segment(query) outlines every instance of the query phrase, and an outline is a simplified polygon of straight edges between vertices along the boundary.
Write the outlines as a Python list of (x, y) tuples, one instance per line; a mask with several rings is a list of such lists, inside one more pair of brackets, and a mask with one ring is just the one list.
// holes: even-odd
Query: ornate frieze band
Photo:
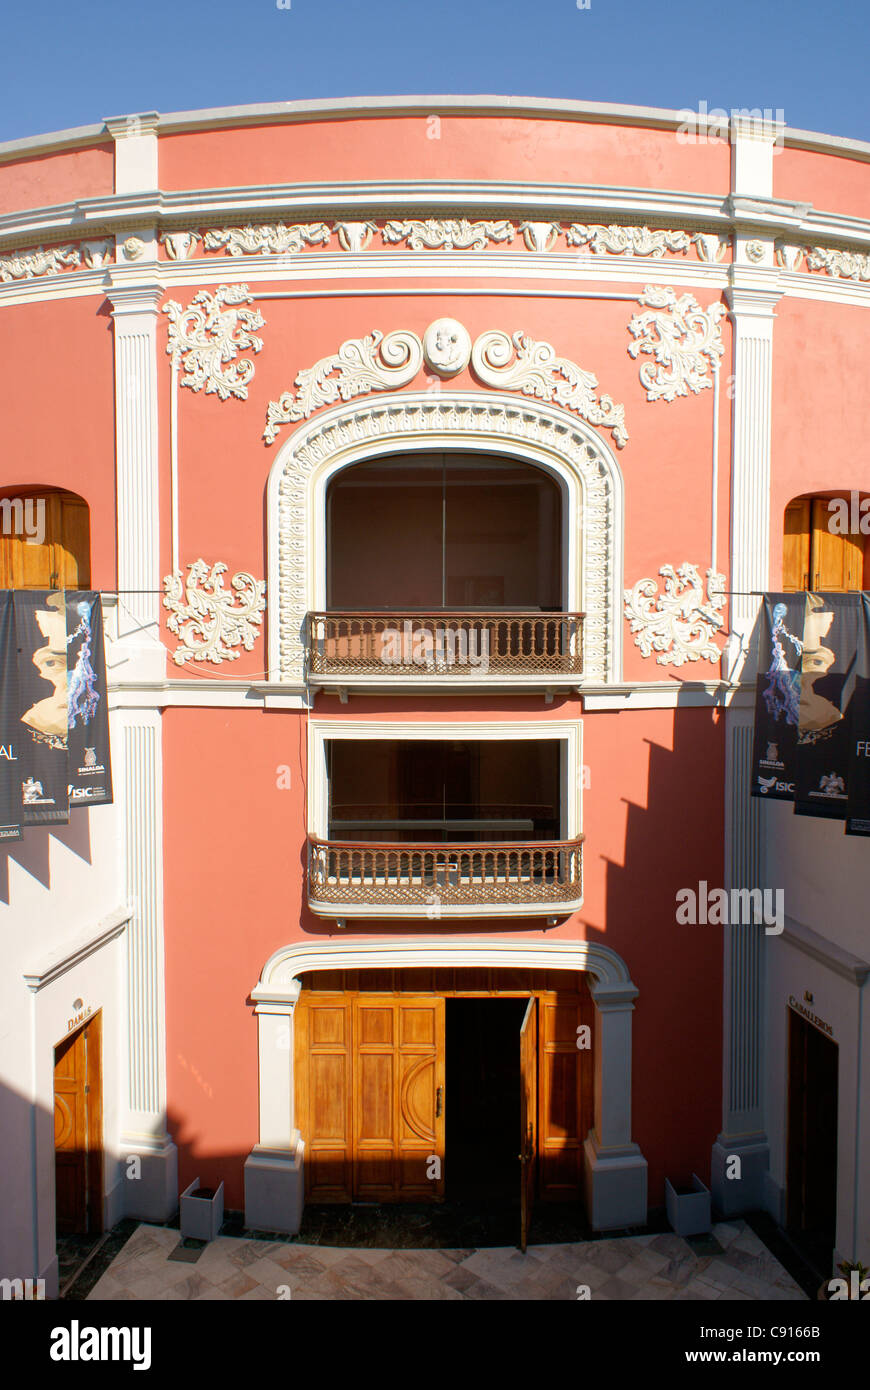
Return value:
[(870, 253), (837, 248), (799, 245), (778, 241), (775, 246), (775, 259), (779, 266), (790, 271), (806, 271), (822, 273), (833, 278), (864, 282), (870, 281)]
[(663, 565), (658, 572), (665, 580), (664, 592), (659, 594), (657, 581), (649, 578), (641, 579), (630, 589), (625, 590), (625, 614), (643, 656), (648, 658), (655, 650), (658, 664), (680, 666), (687, 661), (707, 660), (715, 663), (721, 659), (722, 649), (712, 638), (724, 625), (725, 577), (708, 568), (705, 595), (703, 582), (695, 565), (685, 561), (676, 571), (671, 565)]
[[(440, 376), (454, 375), (468, 363), (464, 351), (449, 364), (447, 341), (451, 335), (469, 337), (463, 326), (450, 319), (431, 324), (423, 340), (409, 330), (397, 330), (384, 336), (378, 329), (364, 338), (347, 340), (336, 352), (299, 373), (295, 382), (297, 392), (285, 391), (277, 401), (269, 402), (264, 438), (271, 446), (281, 426), (308, 418), (315, 409), (376, 391), (393, 390), (410, 384), (425, 361)], [(514, 391), (571, 409), (591, 424), (611, 430), (617, 447), (622, 449), (628, 440), (623, 407), (606, 395), (596, 398), (597, 377), (568, 359), (557, 355), (551, 344), (535, 341), (519, 330), (510, 336), (499, 329), (480, 334), (470, 352), (472, 371), (487, 386)]]
[(114, 242), (108, 239), (98, 239), (79, 243), (17, 251), (11, 255), (0, 258), (0, 282), (5, 283), (55, 275), (81, 269), (95, 270), (111, 263), (113, 258)]
[(710, 369), (717, 370), (724, 349), (719, 322), (727, 310), (721, 302), (714, 302), (704, 311), (693, 296), (687, 293), (678, 298), (674, 288), (648, 286), (637, 302), (648, 307), (630, 320), (629, 329), (636, 341), (629, 344), (628, 352), (635, 359), (641, 353), (653, 355), (655, 362), (641, 364), (639, 375), (647, 394), (647, 400), (672, 402), (676, 397), (695, 393), (712, 385)]
[(206, 661), (216, 664), (240, 658), (239, 646), (250, 652), (259, 633), (265, 604), (265, 584), (246, 572), (238, 572), (231, 580), (232, 594), (223, 588), (223, 576), (229, 567), (220, 561), (211, 566), (201, 558), (189, 565), (186, 581), (179, 570), (165, 577), (163, 605), (169, 610), (167, 628), (180, 639), (172, 658), (176, 665), (182, 666), (189, 661)]

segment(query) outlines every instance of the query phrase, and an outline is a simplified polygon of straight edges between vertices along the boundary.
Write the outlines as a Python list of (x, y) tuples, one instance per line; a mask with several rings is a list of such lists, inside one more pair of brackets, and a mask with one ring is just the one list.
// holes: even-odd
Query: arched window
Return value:
[(368, 460), (340, 471), (329, 487), (327, 507), (327, 609), (346, 611), (480, 609), (492, 612), (501, 608), (556, 612), (563, 608), (562, 543), (562, 496), (559, 484), (544, 470), (517, 459), (487, 453), (419, 452)]
[(19, 488), (5, 487), (0, 490), (0, 589), (90, 588), (90, 542), (89, 511), (86, 501), (72, 493), (50, 488)]
[[(797, 497), (785, 508), (783, 546), (783, 591), (806, 590), (844, 592), (864, 588), (865, 553), (870, 525), (870, 502), (861, 504), (858, 493), (847, 493)], [(860, 510), (862, 504), (868, 515), (862, 518)]]

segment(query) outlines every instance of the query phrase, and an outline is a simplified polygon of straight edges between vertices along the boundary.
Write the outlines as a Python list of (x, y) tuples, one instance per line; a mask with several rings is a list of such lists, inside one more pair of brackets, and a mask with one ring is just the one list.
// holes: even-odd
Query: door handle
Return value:
[(439, 1085), (436, 1090), (436, 1104), (435, 1113), (437, 1119), (442, 1115), (443, 1109), (443, 1086)]

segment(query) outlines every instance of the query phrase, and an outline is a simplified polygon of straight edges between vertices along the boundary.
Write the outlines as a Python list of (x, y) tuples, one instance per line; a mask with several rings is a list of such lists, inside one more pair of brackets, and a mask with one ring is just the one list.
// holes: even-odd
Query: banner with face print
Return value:
[(801, 593), (775, 593), (766, 595), (759, 623), (758, 657), (751, 795), (772, 800), (794, 800), (796, 771), (800, 692), (800, 669), (804, 621), (805, 595)]
[(67, 641), (65, 595), (56, 591), (20, 591), (15, 591), (13, 601), (18, 654), (17, 674), (18, 700), (17, 738), (20, 746), (17, 766), (18, 774), (20, 823), (25, 826), (68, 821), (69, 811), (67, 765)]
[(851, 701), (854, 693), (858, 631), (858, 606), (856, 593), (807, 593), (801, 652), (795, 792), (795, 814), (845, 819), (851, 755)]
[(112, 789), (102, 609), (100, 594), (69, 590), (66, 595), (67, 657), (67, 717), (68, 787), (70, 806), (105, 804), (112, 802)]
[(858, 625), (858, 642), (854, 692), (851, 701), (850, 756), (848, 782), (848, 795), (845, 830), (847, 834), (870, 836), (870, 593), (860, 593), (857, 617)]
[(20, 838), (20, 783), (18, 777), (20, 742), (18, 727), (17, 645), (12, 591), (0, 591), (0, 842)]

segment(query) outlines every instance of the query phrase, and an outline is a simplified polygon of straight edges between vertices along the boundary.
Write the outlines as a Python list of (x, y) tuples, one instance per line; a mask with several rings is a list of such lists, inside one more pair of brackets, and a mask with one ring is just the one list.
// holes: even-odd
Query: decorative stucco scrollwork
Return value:
[(725, 576), (707, 569), (707, 595), (696, 566), (686, 561), (676, 569), (669, 565), (662, 566), (658, 572), (665, 580), (664, 593), (659, 594), (657, 582), (649, 578), (639, 580), (633, 587), (625, 590), (625, 614), (643, 656), (648, 658), (654, 651), (660, 653), (656, 659), (658, 664), (680, 666), (687, 661), (707, 660), (718, 663), (723, 651), (712, 638), (724, 625)]
[(231, 580), (232, 594), (224, 590), (222, 577), (229, 567), (220, 561), (210, 566), (201, 558), (189, 565), (186, 581), (179, 570), (165, 577), (163, 605), (170, 611), (167, 628), (181, 640), (171, 659), (180, 667), (189, 661), (206, 661), (216, 664), (239, 658), (238, 646), (250, 651), (259, 632), (265, 607), (265, 584), (246, 572), (238, 572)]

